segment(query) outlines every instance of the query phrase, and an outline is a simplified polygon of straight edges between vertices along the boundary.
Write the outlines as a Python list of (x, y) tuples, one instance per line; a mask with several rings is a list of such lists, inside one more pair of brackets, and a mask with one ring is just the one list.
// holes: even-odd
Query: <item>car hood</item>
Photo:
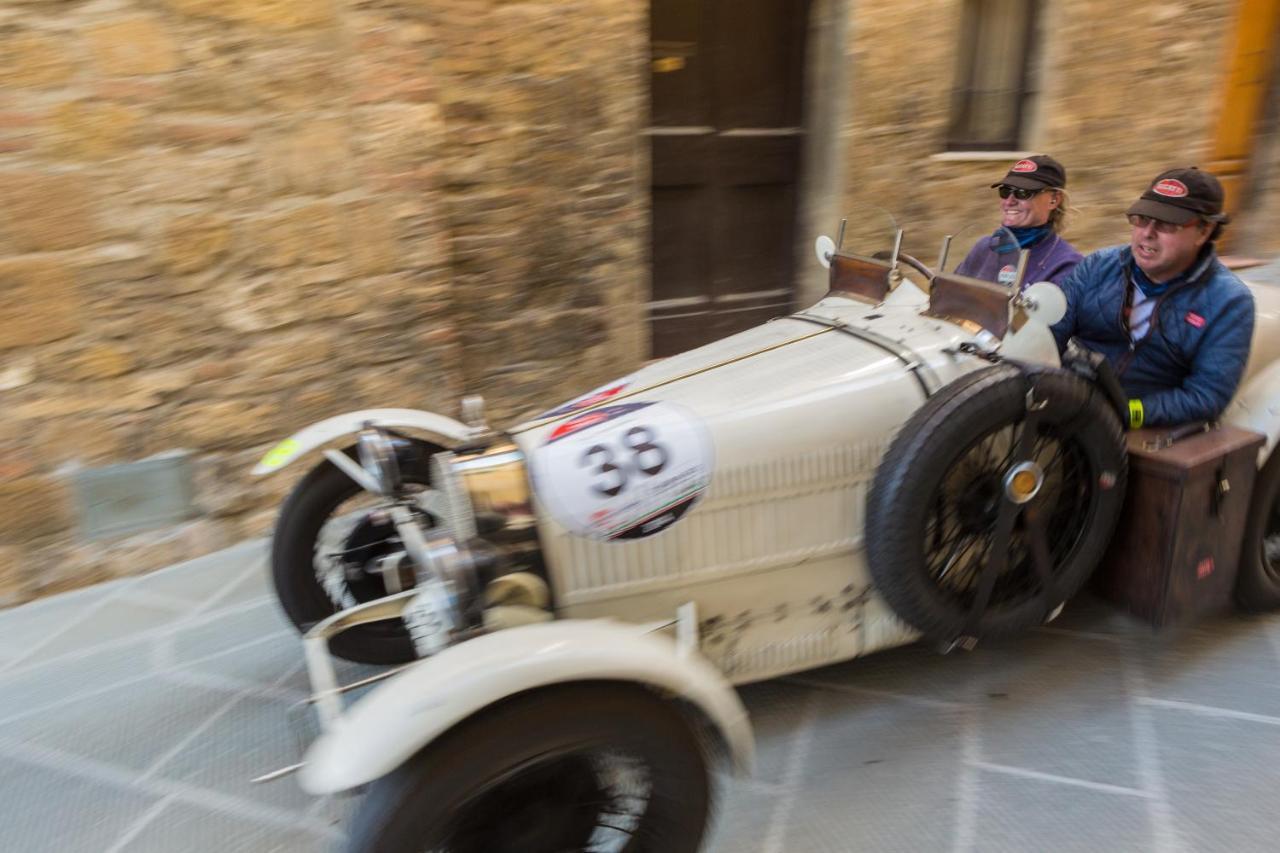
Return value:
[[(870, 382), (899, 378), (912, 360), (933, 374), (934, 385), (954, 374), (955, 359), (943, 351), (972, 336), (947, 322), (918, 315), (916, 305), (874, 307), (833, 296), (796, 315), (783, 317), (696, 349), (657, 361), (546, 411), (509, 429), (512, 434), (537, 432), (567, 418), (595, 408), (634, 400), (694, 396), (702, 410), (730, 407), (738, 412), (749, 401), (762, 405), (857, 375)], [(855, 336), (860, 332), (875, 342)]]

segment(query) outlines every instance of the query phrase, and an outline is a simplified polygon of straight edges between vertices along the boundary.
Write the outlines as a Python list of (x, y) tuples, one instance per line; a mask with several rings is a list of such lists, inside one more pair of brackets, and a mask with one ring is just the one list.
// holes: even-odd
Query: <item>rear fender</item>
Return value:
[(581, 681), (615, 681), (641, 685), (681, 700), (698, 710), (718, 733), (739, 773), (749, 772), (754, 757), (754, 740), (746, 711), (733, 688), (716, 668), (698, 654), (679, 651), (674, 641), (643, 626), (600, 620), (564, 620), (503, 630), (461, 643), (415, 664), (355, 704), (309, 747), (300, 774), (300, 785), (311, 794), (322, 795), (349, 789), (382, 777), (465, 720), (497, 702), (528, 691)]
[(1280, 439), (1280, 361), (1276, 361), (1258, 372), (1244, 383), (1221, 419), (1226, 423), (1266, 435), (1266, 443), (1259, 453), (1258, 463), (1260, 468), (1271, 455)]
[(446, 446), (459, 444), (472, 436), (474, 431), (459, 421), (430, 412), (408, 409), (369, 409), (341, 414), (313, 424), (287, 438), (268, 451), (251, 472), (255, 476), (274, 473), (308, 452), (321, 447), (343, 436), (356, 433), (367, 423), (382, 427), (404, 429), (426, 434), (437, 443)]

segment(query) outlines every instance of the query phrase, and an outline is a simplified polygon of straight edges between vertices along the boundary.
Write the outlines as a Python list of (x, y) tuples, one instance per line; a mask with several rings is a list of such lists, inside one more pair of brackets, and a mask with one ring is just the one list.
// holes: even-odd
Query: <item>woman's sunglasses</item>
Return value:
[(997, 189), (999, 195), (1001, 199), (1006, 199), (1012, 194), (1018, 201), (1025, 201), (1050, 188), (1044, 188), (1031, 190), (1004, 185), (1000, 185)]

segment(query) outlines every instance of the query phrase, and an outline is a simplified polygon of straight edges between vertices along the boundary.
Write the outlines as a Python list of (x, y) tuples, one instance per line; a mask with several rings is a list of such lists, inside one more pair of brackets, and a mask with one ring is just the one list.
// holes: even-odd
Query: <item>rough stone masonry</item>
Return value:
[[(266, 530), (291, 475), (254, 482), (248, 469), (271, 443), (313, 420), (365, 406), (422, 407), (454, 415), (462, 392), (487, 394), (495, 421), (562, 399), (634, 367), (645, 351), (641, 314), (647, 198), (638, 132), (645, 113), (647, 7), (622, 0), (431, 0), (17, 0), (0, 7), (0, 525), (0, 604), (189, 557)], [(196, 512), (189, 523), (123, 539), (84, 542), (67, 483), (74, 467), (135, 461), (176, 449), (192, 452)]]

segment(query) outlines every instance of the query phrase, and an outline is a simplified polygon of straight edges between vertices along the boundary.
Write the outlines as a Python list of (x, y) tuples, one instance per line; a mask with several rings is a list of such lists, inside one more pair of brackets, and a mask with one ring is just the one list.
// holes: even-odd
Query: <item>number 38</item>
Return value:
[(585, 451), (579, 461), (579, 467), (594, 467), (592, 473), (598, 480), (592, 484), (592, 491), (601, 496), (614, 498), (625, 489), (631, 472), (650, 477), (658, 474), (668, 465), (669, 455), (664, 446), (657, 443), (653, 429), (646, 426), (635, 426), (626, 430), (622, 437), (622, 443), (630, 453), (630, 459), (617, 460), (613, 447), (607, 444), (594, 444)]

